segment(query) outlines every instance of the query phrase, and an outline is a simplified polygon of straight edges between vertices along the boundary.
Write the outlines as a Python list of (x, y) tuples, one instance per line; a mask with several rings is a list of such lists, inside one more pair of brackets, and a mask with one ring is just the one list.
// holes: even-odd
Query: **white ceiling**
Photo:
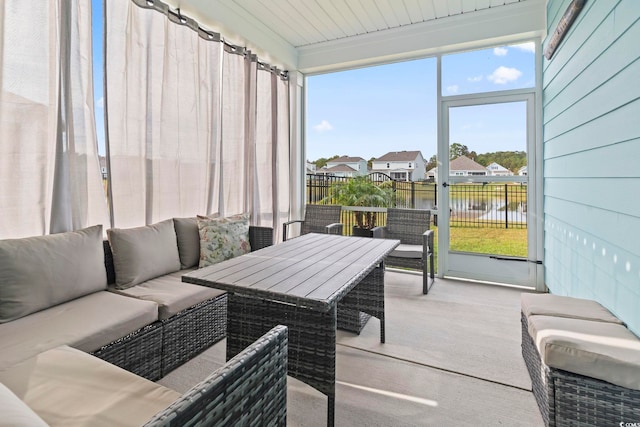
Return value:
[(525, 1), (526, 0), (218, 0), (225, 5), (242, 9), (245, 13), (254, 17), (268, 27), (280, 37), (296, 48), (366, 34), (382, 31), (453, 16)]
[(234, 43), (246, 45), (264, 60), (289, 69), (296, 69), (306, 73), (321, 72), (419, 57), (447, 51), (478, 48), (491, 43), (506, 43), (541, 37), (545, 30), (546, 0), (164, 0), (174, 7), (180, 7), (182, 13), (195, 19), (209, 29), (219, 32)]

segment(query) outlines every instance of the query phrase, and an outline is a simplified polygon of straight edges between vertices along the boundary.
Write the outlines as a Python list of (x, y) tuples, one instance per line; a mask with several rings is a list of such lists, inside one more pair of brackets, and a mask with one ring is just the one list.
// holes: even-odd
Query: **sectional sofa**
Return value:
[[(108, 240), (104, 240), (102, 226), (97, 226), (61, 234), (0, 241), (0, 383), (14, 384), (19, 393), (32, 393), (19, 384), (33, 383), (11, 373), (24, 372), (27, 377), (37, 370), (23, 367), (38, 366), (40, 360), (51, 369), (43, 369), (45, 381), (51, 372), (64, 372), (56, 360), (80, 360), (76, 365), (83, 366), (83, 361), (98, 366), (88, 370), (117, 369), (156, 387), (155, 381), (224, 337), (226, 333), (226, 294), (218, 290), (182, 283), (180, 276), (198, 265), (200, 242), (197, 218), (177, 218), (144, 227), (107, 230)], [(270, 353), (275, 347), (279, 356), (268, 375), (286, 375), (286, 349), (284, 353), (285, 366), (282, 370), (282, 342), (286, 346), (286, 328), (271, 333), (251, 350), (252, 355), (258, 348)], [(252, 251), (273, 243), (272, 229), (262, 227), (247, 227)], [(275, 400), (280, 419), (286, 410), (279, 397)], [(234, 365), (250, 364), (245, 354)], [(179, 396), (169, 393), (167, 399), (179, 401)], [(252, 367), (241, 365), (241, 371)]]

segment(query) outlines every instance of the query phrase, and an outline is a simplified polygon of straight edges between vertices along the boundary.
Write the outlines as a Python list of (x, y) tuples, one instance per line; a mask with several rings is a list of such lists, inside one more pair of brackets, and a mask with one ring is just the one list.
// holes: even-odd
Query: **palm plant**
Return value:
[[(358, 176), (347, 180), (334, 183), (330, 186), (328, 194), (323, 200), (324, 203), (338, 204), (344, 206), (373, 207), (389, 207), (392, 203), (394, 198), (394, 194), (389, 182), (377, 184), (366, 176)], [(377, 213), (369, 211), (354, 211), (356, 226), (366, 230), (373, 229), (376, 225)]]

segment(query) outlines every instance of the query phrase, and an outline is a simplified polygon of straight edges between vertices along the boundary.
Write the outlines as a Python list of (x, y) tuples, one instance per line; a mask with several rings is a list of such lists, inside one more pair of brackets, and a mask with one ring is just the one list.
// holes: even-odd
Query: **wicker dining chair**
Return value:
[(402, 267), (423, 270), (423, 293), (427, 294), (435, 279), (434, 270), (434, 237), (433, 230), (430, 230), (430, 210), (387, 208), (387, 225), (383, 227), (377, 227), (373, 229), (373, 238), (399, 239), (401, 243), (385, 260), (386, 266)]
[(306, 206), (304, 220), (295, 220), (289, 221), (283, 224), (283, 241), (287, 240), (288, 227), (292, 224), (297, 223), (301, 223), (301, 235), (314, 232), (314, 233), (333, 234), (342, 235), (343, 226), (340, 221), (341, 206), (337, 205), (316, 205), (310, 204)]

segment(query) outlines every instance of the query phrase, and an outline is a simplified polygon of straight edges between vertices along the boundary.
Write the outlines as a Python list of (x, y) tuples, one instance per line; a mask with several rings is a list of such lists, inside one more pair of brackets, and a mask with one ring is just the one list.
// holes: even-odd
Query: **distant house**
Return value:
[(104, 180), (106, 180), (108, 176), (106, 160), (106, 157), (104, 156), (99, 156), (99, 162), (102, 178)]
[(425, 161), (420, 151), (402, 151), (398, 152), (390, 152), (372, 161), (371, 172), (381, 172), (389, 175), (392, 179), (402, 181), (421, 181), (425, 179), (426, 173)]
[(307, 173), (314, 173), (316, 169), (316, 164), (308, 161), (306, 161), (306, 169)]
[[(345, 176), (366, 175), (368, 171), (367, 168), (367, 161), (360, 157), (355, 157), (343, 156), (338, 158), (328, 161), (326, 167), (326, 171), (332, 171), (342, 173), (351, 173), (351, 175), (334, 175), (337, 176)], [(350, 169), (338, 168), (340, 169), (333, 169), (342, 165), (346, 166)], [(348, 171), (351, 170), (352, 172)]]
[(313, 172), (316, 174), (338, 177), (353, 177), (359, 175), (363, 175), (351, 167), (345, 164), (339, 164), (332, 167), (324, 167)]
[(451, 176), (486, 176), (491, 174), (488, 169), (471, 159), (465, 156), (460, 156), (450, 162), (450, 166), (449, 168)]
[(523, 176), (527, 176), (528, 174), (527, 166), (526, 165), (522, 167), (521, 167), (518, 172), (518, 175)]
[(513, 176), (513, 172), (499, 164), (495, 162), (494, 162), (492, 163), (485, 168), (489, 170), (491, 176)]

